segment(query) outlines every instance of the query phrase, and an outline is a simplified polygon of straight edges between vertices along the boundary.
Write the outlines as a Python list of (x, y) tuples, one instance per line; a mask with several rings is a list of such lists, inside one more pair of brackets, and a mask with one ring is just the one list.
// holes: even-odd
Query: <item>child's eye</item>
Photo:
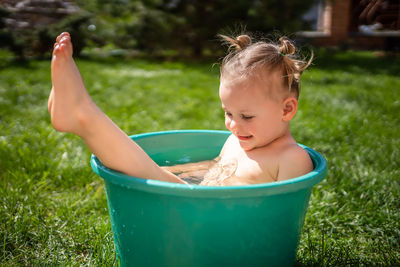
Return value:
[(231, 113), (227, 112), (225, 112), (225, 116), (231, 117), (233, 115)]
[(253, 116), (251, 116), (241, 115), (242, 119), (246, 120), (250, 120), (255, 117)]

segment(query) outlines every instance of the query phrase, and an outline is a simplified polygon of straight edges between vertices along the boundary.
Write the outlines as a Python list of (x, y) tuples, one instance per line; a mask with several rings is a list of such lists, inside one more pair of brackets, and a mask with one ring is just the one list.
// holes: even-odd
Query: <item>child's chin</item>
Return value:
[(251, 145), (247, 143), (244, 143), (240, 142), (240, 144), (241, 148), (245, 151), (249, 151), (253, 149), (254, 147)]

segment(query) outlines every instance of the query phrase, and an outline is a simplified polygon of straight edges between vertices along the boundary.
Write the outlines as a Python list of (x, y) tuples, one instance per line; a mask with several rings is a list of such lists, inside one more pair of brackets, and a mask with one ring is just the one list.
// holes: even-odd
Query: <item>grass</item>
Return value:
[[(314, 188), (297, 254), (297, 265), (315, 266), (326, 265), (400, 265), (400, 120), (400, 78), (400, 60), (396, 58), (382, 58), (370, 52), (347, 52), (333, 53), (321, 50), (317, 52), (313, 67), (304, 73), (299, 110), (292, 124), (292, 131), (297, 141), (315, 149), (325, 156), (329, 165), (328, 177)], [(0, 266), (83, 265), (115, 265), (116, 261), (103, 181), (93, 173), (89, 165), (90, 153), (79, 138), (69, 134), (56, 133), (51, 127), (47, 109), (47, 99), (50, 83), (49, 61), (30, 61), (20, 65), (3, 59), (0, 63)], [(202, 63), (128, 61), (108, 60), (79, 60), (78, 64), (90, 93), (96, 103), (128, 134), (175, 129), (224, 129), (223, 116), (218, 97), (218, 66)]]

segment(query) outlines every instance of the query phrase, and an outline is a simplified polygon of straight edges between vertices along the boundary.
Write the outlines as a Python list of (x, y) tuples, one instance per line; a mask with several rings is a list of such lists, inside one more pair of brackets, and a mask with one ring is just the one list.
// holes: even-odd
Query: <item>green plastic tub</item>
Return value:
[[(285, 181), (254, 185), (217, 187), (211, 186), (188, 185), (136, 178), (125, 175), (107, 168), (93, 155), (91, 160), (92, 169), (104, 179), (116, 250), (121, 266), (289, 266), (294, 264), (297, 247), (312, 188), (326, 176), (327, 166), (325, 159), (317, 152), (304, 146), (311, 157), (315, 167), (314, 171), (303, 176)], [(230, 133), (225, 131), (186, 130), (149, 133), (131, 136), (149, 155), (158, 165), (170, 165), (212, 159), (217, 156)]]

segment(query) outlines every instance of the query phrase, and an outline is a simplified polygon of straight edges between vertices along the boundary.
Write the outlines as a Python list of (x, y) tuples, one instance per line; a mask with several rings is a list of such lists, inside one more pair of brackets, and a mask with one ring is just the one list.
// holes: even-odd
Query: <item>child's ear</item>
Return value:
[(298, 101), (295, 97), (287, 97), (283, 102), (283, 113), (282, 120), (286, 122), (288, 122), (293, 118), (297, 111)]

